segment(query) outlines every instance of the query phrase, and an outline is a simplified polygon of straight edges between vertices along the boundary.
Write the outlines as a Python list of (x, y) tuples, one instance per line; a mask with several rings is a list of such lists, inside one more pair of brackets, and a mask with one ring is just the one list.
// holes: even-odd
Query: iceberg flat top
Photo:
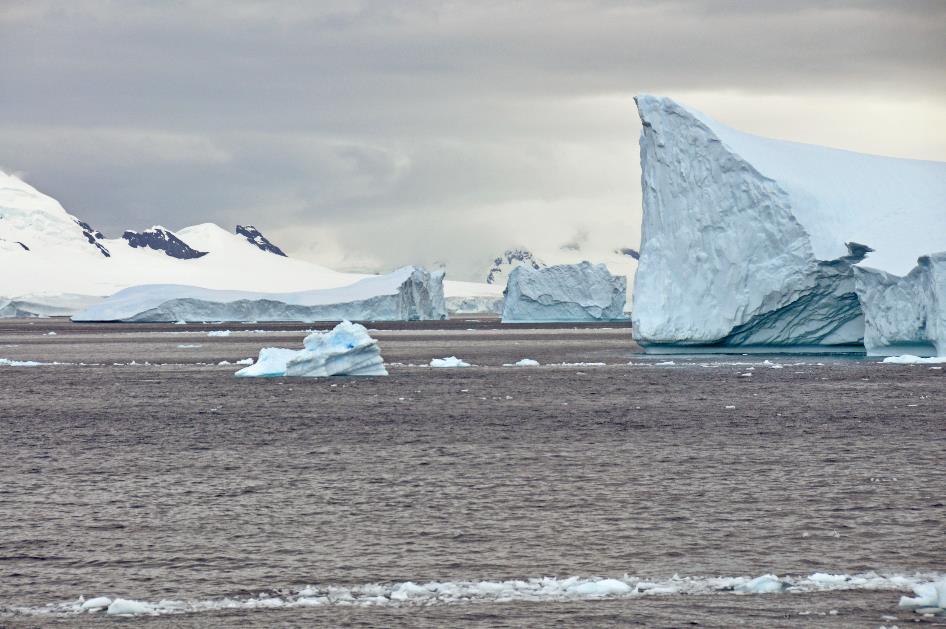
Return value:
[(123, 320), (157, 307), (170, 300), (191, 299), (221, 303), (227, 303), (244, 300), (269, 300), (297, 306), (313, 306), (348, 303), (372, 298), (381, 295), (395, 295), (402, 284), (409, 279), (415, 268), (408, 266), (382, 276), (370, 276), (345, 286), (335, 288), (281, 293), (210, 289), (195, 286), (168, 284), (151, 284), (131, 287), (117, 292), (105, 301), (91, 306), (76, 316), (76, 320), (104, 321)]
[(918, 255), (946, 250), (946, 162), (914, 160), (864, 154), (838, 149), (759, 137), (732, 129), (669, 98), (641, 95), (636, 98), (642, 119), (647, 123), (658, 123), (669, 115), (696, 119), (708, 128), (727, 149), (745, 159), (763, 176), (774, 181), (790, 196), (792, 213), (808, 234), (815, 257), (821, 260), (832, 260), (847, 255), (846, 242), (861, 243), (874, 249), (860, 265), (900, 275), (908, 273), (916, 264)]

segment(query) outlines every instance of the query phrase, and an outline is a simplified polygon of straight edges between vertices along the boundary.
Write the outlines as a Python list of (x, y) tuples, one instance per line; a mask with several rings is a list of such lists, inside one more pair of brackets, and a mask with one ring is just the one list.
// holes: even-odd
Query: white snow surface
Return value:
[(238, 371), (235, 375), (241, 377), (262, 377), (295, 376), (307, 377), (350, 376), (381, 376), (388, 375), (376, 340), (370, 337), (366, 328), (359, 324), (343, 320), (329, 332), (312, 332), (303, 341), (304, 349), (298, 350), (279, 348), (263, 348), (255, 363)]
[(857, 346), (865, 336), (865, 321), (860, 305), (869, 295), (854, 286), (854, 265), (900, 275), (910, 272), (920, 256), (946, 250), (946, 163), (882, 157), (758, 137), (733, 130), (668, 98), (643, 95), (636, 98), (643, 127), (641, 138), (642, 183), (644, 206), (641, 255), (635, 281), (633, 319), (635, 338), (651, 352), (663, 346), (699, 345), (719, 348), (761, 346), (780, 349)]
[(627, 278), (612, 275), (604, 264), (595, 264), (585, 261), (574, 265), (558, 265), (536, 269), (525, 266), (515, 267), (510, 273), (505, 292), (502, 315), (502, 322), (586, 322), (620, 320), (626, 318), (625, 311)]
[(203, 321), (330, 321), (348, 319), (373, 320), (426, 320), (446, 318), (443, 290), (443, 271), (430, 272), (412, 267), (405, 267), (385, 276), (369, 276), (345, 287), (289, 293), (268, 293), (216, 290), (184, 285), (147, 285), (128, 288), (73, 316), (74, 321), (186, 322)]
[(429, 364), (430, 367), (437, 368), (454, 368), (471, 367), (472, 365), (454, 356), (432, 359)]
[[(121, 238), (95, 240), (111, 254), (106, 258), (97, 245), (90, 243), (74, 216), (70, 215), (58, 201), (40, 192), (17, 176), (0, 171), (0, 269), (19, 269), (17, 273), (0, 273), (0, 296), (16, 301), (29, 294), (38, 293), (42, 296), (71, 294), (102, 298), (129, 287), (152, 284), (182, 284), (211, 289), (256, 292), (294, 292), (345, 287), (370, 275), (338, 272), (306, 261), (276, 255), (260, 249), (241, 236), (208, 222), (171, 232), (195, 250), (209, 252), (200, 258), (178, 259), (148, 248), (134, 248)], [(444, 281), (445, 297), (501, 298), (501, 287), (475, 282)], [(81, 304), (65, 314), (73, 314), (90, 304)]]
[[(142, 601), (116, 598), (108, 607), (108, 613), (136, 615), (210, 612), (229, 609), (287, 609), (317, 606), (400, 607), (441, 605), (505, 603), (519, 601), (536, 603), (593, 600), (605, 598), (630, 599), (647, 596), (736, 595), (786, 595), (802, 593), (857, 590), (882, 592), (915, 591), (919, 599), (903, 599), (900, 604), (909, 607), (924, 606), (942, 596), (938, 588), (935, 599), (928, 584), (942, 581), (945, 575), (933, 573), (907, 575), (871, 573), (853, 575), (817, 573), (807, 576), (721, 576), (717, 577), (683, 576), (655, 579), (624, 575), (620, 577), (546, 577), (504, 581), (466, 580), (419, 582), (375, 583), (347, 586), (327, 584), (310, 585), (275, 595), (270, 593), (238, 598), (228, 597), (187, 600)], [(43, 606), (12, 609), (15, 613), (36, 616), (65, 616), (90, 612), (82, 599)]]

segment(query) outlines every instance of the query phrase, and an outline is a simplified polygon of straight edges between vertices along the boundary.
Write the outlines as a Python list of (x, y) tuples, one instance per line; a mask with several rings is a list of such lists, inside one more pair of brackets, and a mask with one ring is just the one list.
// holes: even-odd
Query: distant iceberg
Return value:
[(508, 277), (502, 314), (502, 322), (590, 322), (611, 321), (627, 319), (623, 311), (626, 300), (626, 278), (612, 275), (604, 264), (592, 264), (586, 261), (578, 264), (552, 266), (536, 269), (525, 266), (515, 267)]
[(144, 285), (127, 288), (72, 317), (74, 321), (174, 322), (179, 321), (339, 321), (344, 319), (374, 321), (440, 320), (447, 318), (443, 289), (444, 271), (429, 272), (415, 267), (405, 267), (387, 275), (368, 277), (345, 287), (289, 293), (271, 293), (218, 290), (182, 285)]
[(448, 312), (459, 314), (501, 314), (503, 306), (503, 300), (501, 297), (489, 296), (475, 296), (471, 297), (446, 297), (446, 305)]
[(237, 377), (276, 377), (281, 376), (324, 377), (340, 375), (357, 376), (381, 376), (388, 375), (376, 340), (370, 337), (365, 327), (359, 324), (343, 321), (327, 332), (314, 332), (303, 340), (304, 349), (298, 350), (279, 348), (262, 348), (255, 363), (236, 372)]
[(0, 297), (0, 318), (37, 317), (45, 317), (68, 316), (82, 309), (90, 307), (103, 301), (105, 297), (71, 294), (30, 294), (11, 298)]
[(634, 290), (633, 336), (648, 351), (853, 351), (872, 354), (946, 352), (946, 258), (934, 253), (946, 250), (946, 163), (889, 158), (762, 138), (735, 131), (666, 97), (640, 96), (636, 99), (643, 127), (640, 139), (643, 199), (642, 243)]

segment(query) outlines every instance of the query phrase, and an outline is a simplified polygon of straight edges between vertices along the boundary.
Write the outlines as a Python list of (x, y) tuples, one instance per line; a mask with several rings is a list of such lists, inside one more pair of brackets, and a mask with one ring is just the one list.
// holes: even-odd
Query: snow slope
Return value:
[[(305, 261), (278, 254), (278, 249), (254, 228), (244, 228), (244, 234), (231, 233), (210, 222), (174, 231), (157, 227), (134, 233), (138, 243), (144, 233), (148, 246), (132, 247), (126, 238), (108, 239), (66, 212), (61, 204), (15, 176), (0, 172), (0, 274), (0, 299), (15, 300), (23, 294), (41, 294), (53, 298), (61, 294), (104, 297), (128, 287), (147, 284), (184, 284), (203, 288), (257, 292), (290, 292), (338, 288), (371, 276), (339, 272)], [(445, 281), (445, 295), (453, 297), (501, 297), (501, 287), (469, 282)], [(183, 259), (173, 256), (177, 239), (202, 256)], [(151, 249), (152, 243), (169, 243), (165, 249)]]
[(909, 273), (920, 255), (946, 250), (946, 164), (864, 155), (835, 149), (762, 138), (732, 130), (667, 98), (640, 95), (636, 100), (643, 125), (641, 147), (644, 210), (640, 259), (635, 281), (633, 322), (635, 338), (649, 351), (679, 351), (679, 347), (719, 350), (761, 348), (789, 350), (859, 348), (865, 336), (865, 320), (861, 302), (870, 297), (855, 285), (855, 265), (897, 275)]
[(345, 287), (288, 293), (279, 293), (219, 290), (182, 285), (142, 285), (125, 289), (73, 316), (74, 321), (167, 322), (186, 321), (332, 321), (348, 319), (371, 320), (434, 320), (447, 318), (443, 294), (443, 271), (431, 273), (412, 267), (405, 267), (385, 276), (369, 276)]

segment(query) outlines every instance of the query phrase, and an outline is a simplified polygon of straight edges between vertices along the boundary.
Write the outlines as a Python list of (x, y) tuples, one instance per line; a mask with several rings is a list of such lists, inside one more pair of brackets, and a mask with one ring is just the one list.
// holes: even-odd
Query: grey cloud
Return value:
[[(509, 246), (544, 242), (556, 250), (584, 225), (597, 243), (602, 224), (619, 231), (607, 247), (636, 246), (640, 199), (636, 139), (639, 128), (631, 97), (639, 91), (706, 96), (780, 97), (816, 106), (825, 96), (854, 113), (864, 101), (902, 99), (932, 112), (946, 112), (946, 5), (940, 2), (691, 1), (359, 2), (278, 3), (197, 1), (169, 4), (140, 1), (36, 2), (0, 6), (0, 166), (26, 171), (32, 181), (108, 232), (160, 223), (175, 227), (211, 219), (226, 226), (246, 221), (286, 237), (285, 248), (323, 261), (331, 249), (334, 263), (389, 266), (422, 258), (469, 269)], [(931, 126), (927, 146), (946, 147), (946, 133)]]

